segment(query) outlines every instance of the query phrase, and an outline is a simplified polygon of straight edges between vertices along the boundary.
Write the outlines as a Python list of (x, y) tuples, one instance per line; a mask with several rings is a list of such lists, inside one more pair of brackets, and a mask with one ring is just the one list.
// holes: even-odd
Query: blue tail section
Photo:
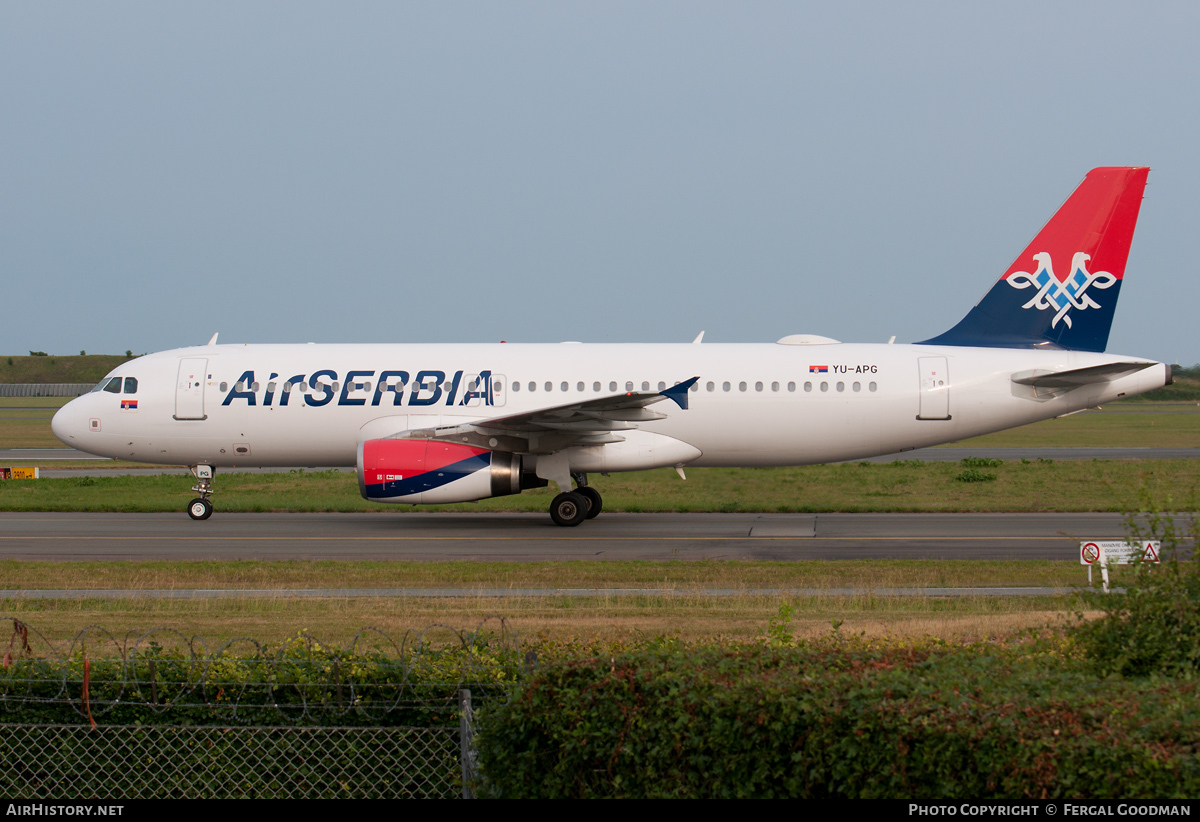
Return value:
[(952, 330), (917, 344), (1017, 348), (1057, 348), (1101, 352), (1105, 350), (1149, 169), (1144, 167), (1094, 168), (1070, 197), (988, 293)]

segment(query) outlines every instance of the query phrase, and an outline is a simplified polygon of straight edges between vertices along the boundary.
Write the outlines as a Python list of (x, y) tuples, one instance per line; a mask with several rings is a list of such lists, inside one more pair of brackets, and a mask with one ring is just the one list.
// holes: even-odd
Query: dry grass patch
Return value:
[(48, 589), (331, 588), (697, 588), (849, 588), (1022, 586), (1027, 587), (1073, 587), (1085, 583), (1086, 575), (1074, 561), (888, 560), (817, 560), (798, 562), (715, 560), (683, 561), (427, 562), (389, 561), (191, 561), (55, 562), (0, 560), (0, 589)]
[[(583, 597), (311, 599), (265, 598), (242, 600), (6, 600), (0, 617), (20, 618), (51, 639), (64, 642), (85, 626), (96, 624), (116, 636), (136, 636), (161, 627), (204, 638), (210, 648), (241, 636), (272, 644), (304, 631), (326, 643), (347, 644), (365, 625), (376, 628), (398, 640), (407, 632), (438, 624), (469, 631), (489, 617), (502, 614), (521, 637), (567, 641), (583, 635), (612, 640), (632, 637), (676, 636), (687, 640), (720, 637), (741, 641), (761, 637), (781, 612), (782, 598), (761, 596), (715, 597), (698, 595), (679, 597)], [(869, 635), (932, 636), (947, 639), (996, 635), (1061, 619), (1079, 605), (1075, 597), (1035, 598), (809, 597), (786, 600), (792, 606), (791, 627), (800, 635), (826, 634), (837, 620), (842, 632), (867, 631)]]

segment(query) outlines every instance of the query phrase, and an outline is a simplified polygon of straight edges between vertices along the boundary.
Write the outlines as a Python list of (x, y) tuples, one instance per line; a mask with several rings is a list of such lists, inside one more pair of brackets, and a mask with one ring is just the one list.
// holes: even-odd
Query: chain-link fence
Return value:
[(212, 798), (450, 798), (464, 795), (460, 754), (463, 744), (458, 728), (368, 727), (240, 727), (37, 725), (0, 725), (0, 795), (33, 799)]
[(474, 779), (474, 706), (508, 697), (521, 672), (518, 642), (505, 619), (491, 618), (469, 633), (438, 626), (396, 637), (365, 628), (350, 643), (335, 648), (303, 633), (273, 646), (246, 639), (223, 643), (210, 651), (204, 640), (164, 629), (118, 637), (96, 627), (84, 629), (67, 643), (55, 644), (15, 618), (0, 677), (0, 794), (40, 799), (185, 797), (208, 798), (261, 797), (300, 798), (470, 796)]

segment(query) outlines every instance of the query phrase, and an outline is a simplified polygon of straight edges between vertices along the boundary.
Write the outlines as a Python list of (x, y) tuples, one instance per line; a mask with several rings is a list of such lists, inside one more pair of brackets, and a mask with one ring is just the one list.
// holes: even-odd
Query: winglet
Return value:
[(216, 345), (219, 332), (216, 332), (212, 337), (207, 344), (208, 346), (212, 346)]
[(688, 410), (688, 391), (699, 379), (698, 375), (686, 381), (660, 392), (660, 394), (672, 400), (683, 410)]

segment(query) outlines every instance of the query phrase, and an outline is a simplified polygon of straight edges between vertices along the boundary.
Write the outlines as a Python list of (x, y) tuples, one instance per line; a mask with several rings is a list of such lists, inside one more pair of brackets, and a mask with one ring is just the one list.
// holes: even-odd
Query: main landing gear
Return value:
[(210, 517), (213, 512), (213, 506), (209, 498), (213, 494), (212, 481), (214, 470), (210, 465), (194, 465), (189, 468), (199, 483), (191, 489), (198, 492), (200, 496), (189, 503), (186, 510), (189, 516), (194, 520), (204, 520)]
[(602, 498), (599, 492), (587, 484), (587, 476), (583, 473), (571, 473), (577, 485), (575, 490), (558, 494), (551, 503), (550, 514), (554, 523), (560, 526), (577, 526), (585, 520), (594, 518), (600, 514), (602, 509)]

